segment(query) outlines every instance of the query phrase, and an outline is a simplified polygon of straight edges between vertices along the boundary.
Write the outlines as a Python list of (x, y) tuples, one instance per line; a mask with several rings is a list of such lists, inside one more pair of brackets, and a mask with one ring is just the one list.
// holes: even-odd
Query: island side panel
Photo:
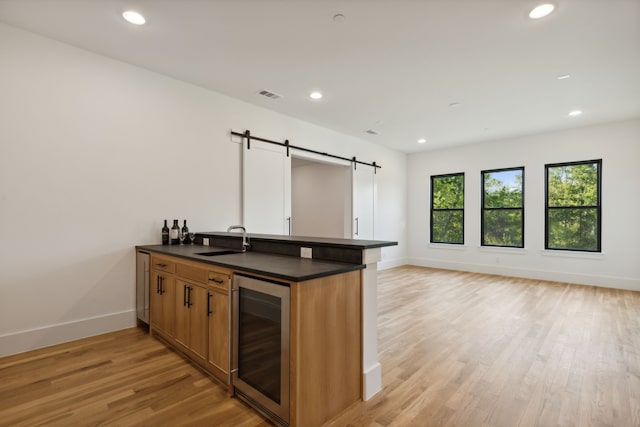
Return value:
[(361, 375), (362, 371), (362, 335), (361, 276), (359, 271), (346, 273), (292, 284), (291, 322), (292, 328), (291, 377), (292, 385), (291, 426), (319, 426), (341, 412), (354, 402), (360, 400), (362, 393)]
[(369, 400), (382, 389), (382, 370), (378, 358), (377, 297), (377, 264), (381, 259), (381, 252), (380, 248), (374, 248), (363, 251), (363, 261), (366, 265), (366, 269), (362, 270), (362, 311), (363, 332), (362, 336), (363, 340), (363, 367), (362, 376), (363, 392), (362, 396), (363, 400)]

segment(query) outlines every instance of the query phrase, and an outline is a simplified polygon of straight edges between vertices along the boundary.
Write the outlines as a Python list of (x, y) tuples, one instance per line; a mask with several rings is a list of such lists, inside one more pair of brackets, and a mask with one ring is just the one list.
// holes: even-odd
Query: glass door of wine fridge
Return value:
[(236, 274), (233, 280), (233, 358), (232, 381), (236, 394), (280, 425), (289, 425), (289, 358), (290, 348), (289, 333), (290, 291), (289, 285)]

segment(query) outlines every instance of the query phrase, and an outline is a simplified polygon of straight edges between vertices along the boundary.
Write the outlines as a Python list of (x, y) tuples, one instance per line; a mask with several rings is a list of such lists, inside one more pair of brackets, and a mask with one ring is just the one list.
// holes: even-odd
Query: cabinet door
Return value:
[(162, 331), (171, 336), (174, 335), (175, 312), (174, 308), (175, 280), (173, 276), (156, 270), (152, 270), (150, 288), (150, 322), (152, 327)]
[(190, 318), (189, 331), (189, 348), (204, 361), (206, 358), (208, 331), (208, 308), (207, 299), (208, 295), (207, 290), (203, 287), (191, 284), (190, 299), (190, 303), (189, 314)]
[(160, 322), (162, 318), (162, 303), (160, 291), (160, 280), (159, 278), (160, 274), (155, 270), (151, 270), (150, 289), (149, 288), (150, 295), (150, 324), (152, 328), (160, 328)]
[(227, 374), (229, 370), (229, 300), (227, 294), (215, 291), (209, 291), (211, 313), (209, 316), (209, 341), (208, 362), (220, 370)]
[(170, 275), (164, 275), (162, 286), (162, 298), (163, 316), (162, 327), (168, 335), (173, 336), (175, 332), (175, 312), (173, 303), (175, 292), (175, 278)]
[(177, 291), (174, 299), (176, 316), (175, 325), (175, 340), (205, 361), (206, 357), (208, 330), (207, 307), (207, 292), (204, 287), (191, 283), (179, 280), (177, 282)]
[(175, 305), (175, 340), (186, 347), (189, 347), (189, 331), (190, 327), (189, 322), (189, 317), (190, 311), (188, 305), (189, 284), (178, 279), (176, 286), (176, 291), (174, 299)]

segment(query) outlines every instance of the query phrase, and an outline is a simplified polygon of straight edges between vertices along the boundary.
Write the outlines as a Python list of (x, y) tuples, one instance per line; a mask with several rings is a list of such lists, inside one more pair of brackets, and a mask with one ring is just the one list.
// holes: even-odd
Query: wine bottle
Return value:
[(187, 226), (187, 222), (185, 218), (183, 227), (181, 228), (181, 232), (184, 237), (184, 244), (189, 244), (191, 243), (188, 235), (189, 231), (188, 227)]
[(167, 220), (165, 218), (164, 222), (164, 226), (162, 228), (162, 245), (168, 245), (169, 243), (169, 229), (167, 224)]
[(179, 230), (180, 228), (178, 224), (178, 220), (174, 218), (173, 223), (173, 225), (170, 230), (170, 239), (171, 243), (169, 244), (175, 245), (179, 244)]

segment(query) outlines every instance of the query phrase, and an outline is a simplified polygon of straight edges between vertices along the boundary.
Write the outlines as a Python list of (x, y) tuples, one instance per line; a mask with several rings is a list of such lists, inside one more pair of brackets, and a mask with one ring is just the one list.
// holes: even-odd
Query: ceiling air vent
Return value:
[(271, 92), (267, 90), (262, 90), (258, 92), (258, 94), (272, 99), (278, 99), (282, 97), (282, 96), (273, 92)]
[(368, 129), (370, 130), (366, 130), (365, 132), (372, 135), (378, 135), (379, 133), (379, 132), (372, 129)]

